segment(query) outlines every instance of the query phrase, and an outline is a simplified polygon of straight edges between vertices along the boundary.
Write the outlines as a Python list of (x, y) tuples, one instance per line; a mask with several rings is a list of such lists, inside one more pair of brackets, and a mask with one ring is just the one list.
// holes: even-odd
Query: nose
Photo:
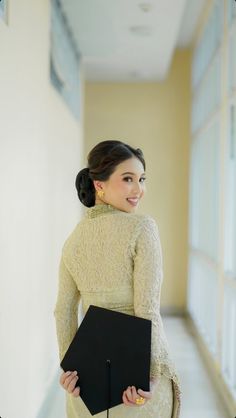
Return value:
[(142, 192), (142, 184), (141, 186), (140, 182), (136, 183), (135, 184), (135, 185), (133, 189), (133, 197), (140, 197), (140, 196)]

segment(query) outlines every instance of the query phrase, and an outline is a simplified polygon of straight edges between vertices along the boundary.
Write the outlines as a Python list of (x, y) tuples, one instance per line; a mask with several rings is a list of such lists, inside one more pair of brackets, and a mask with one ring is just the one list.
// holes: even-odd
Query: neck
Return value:
[(100, 204), (108, 204), (108, 203), (103, 201), (97, 197), (96, 196), (95, 205)]

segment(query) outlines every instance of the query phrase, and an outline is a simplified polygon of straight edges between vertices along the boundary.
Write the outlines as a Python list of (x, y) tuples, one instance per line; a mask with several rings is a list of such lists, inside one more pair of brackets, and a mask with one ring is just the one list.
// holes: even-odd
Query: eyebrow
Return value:
[[(126, 172), (121, 174), (122, 175), (128, 174), (135, 175), (135, 173), (130, 172)], [(145, 173), (141, 174), (144, 175), (145, 175)]]

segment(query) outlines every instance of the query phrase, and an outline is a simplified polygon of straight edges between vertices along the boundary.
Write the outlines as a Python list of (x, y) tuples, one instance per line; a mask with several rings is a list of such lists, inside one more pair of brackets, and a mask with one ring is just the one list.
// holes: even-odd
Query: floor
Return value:
[[(163, 320), (164, 327), (173, 359), (174, 359), (181, 383), (182, 391), (182, 403), (181, 418), (232, 418), (225, 411), (221, 398), (214, 388), (205, 369), (192, 335), (189, 331), (184, 319), (178, 317), (166, 316)], [(66, 418), (65, 411), (65, 403), (64, 390), (56, 383), (59, 381), (60, 369), (56, 378), (54, 387), (49, 395), (48, 401), (42, 407), (37, 418)]]
[(209, 377), (204, 365), (193, 337), (186, 324), (185, 320), (177, 317), (170, 317), (166, 316), (163, 320), (165, 330), (169, 344), (173, 359), (174, 359), (181, 383), (182, 393), (182, 405), (181, 418), (233, 418), (228, 415), (225, 409), (220, 395), (216, 391)]

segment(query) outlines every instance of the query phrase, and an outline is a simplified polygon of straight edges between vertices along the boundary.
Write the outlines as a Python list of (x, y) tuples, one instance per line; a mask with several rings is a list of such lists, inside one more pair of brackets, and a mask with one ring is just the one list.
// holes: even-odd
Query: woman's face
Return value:
[(96, 191), (103, 190), (104, 192), (103, 197), (99, 198), (96, 192), (96, 204), (100, 204), (105, 203), (110, 204), (120, 210), (127, 212), (135, 212), (138, 206), (140, 200), (143, 196), (146, 189), (145, 182), (145, 174), (143, 166), (140, 160), (135, 157), (129, 159), (124, 161), (117, 166), (114, 172), (107, 181), (94, 180), (94, 184)]

